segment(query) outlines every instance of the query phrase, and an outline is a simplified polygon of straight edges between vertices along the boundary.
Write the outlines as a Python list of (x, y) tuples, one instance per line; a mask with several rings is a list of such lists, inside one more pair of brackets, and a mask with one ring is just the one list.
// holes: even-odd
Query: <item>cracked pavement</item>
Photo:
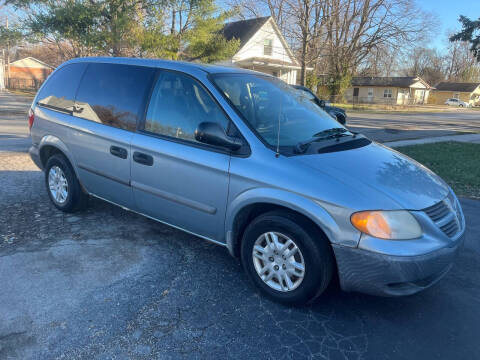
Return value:
[(457, 359), (473, 359), (479, 352), (477, 335), (480, 329), (479, 224), (474, 222), (480, 213), (480, 201), (462, 199), (468, 225), (466, 247), (452, 271), (434, 287), (414, 296), (399, 298), (379, 298), (358, 294), (341, 292), (334, 283), (319, 301), (307, 307), (295, 308), (279, 305), (260, 296), (248, 281), (238, 261), (229, 256), (226, 249), (101, 201), (92, 199), (87, 211), (69, 215), (59, 212), (49, 203), (42, 175), (25, 153), (0, 153), (0, 285), (0, 359), (58, 359), (243, 358), (394, 359), (414, 358)]
[(226, 249), (101, 201), (93, 199), (86, 211), (69, 215), (59, 212), (49, 203), (42, 174), (24, 152), (18, 152), (17, 144), (4, 144), (7, 151), (0, 151), (0, 359), (201, 359), (205, 358), (312, 359), (477, 359), (479, 348), (477, 335), (480, 330), (480, 222), (480, 201), (461, 199), (467, 222), (466, 245), (453, 269), (435, 286), (414, 296), (399, 298), (381, 298), (340, 291), (335, 282), (315, 304), (304, 307), (288, 307), (274, 303), (259, 295), (242, 270), (239, 261), (230, 257)]

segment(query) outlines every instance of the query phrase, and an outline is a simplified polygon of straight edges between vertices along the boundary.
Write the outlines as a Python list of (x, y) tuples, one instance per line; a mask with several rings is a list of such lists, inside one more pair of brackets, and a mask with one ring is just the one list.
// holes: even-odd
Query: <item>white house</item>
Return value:
[(223, 29), (223, 34), (227, 40), (236, 39), (240, 40), (240, 47), (236, 54), (229, 60), (221, 63), (225, 65), (232, 65), (271, 74), (283, 80), (289, 84), (296, 84), (297, 80), (297, 71), (301, 69), (299, 64), (281, 33), (273, 18), (270, 16), (227, 23)]

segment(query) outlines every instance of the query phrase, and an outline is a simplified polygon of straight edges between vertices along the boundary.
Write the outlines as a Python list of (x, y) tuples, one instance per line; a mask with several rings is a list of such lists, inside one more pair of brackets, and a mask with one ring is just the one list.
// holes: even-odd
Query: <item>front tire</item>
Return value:
[(276, 301), (288, 304), (303, 304), (312, 301), (326, 289), (331, 280), (334, 267), (333, 255), (328, 240), (318, 229), (302, 216), (286, 211), (272, 211), (259, 216), (248, 225), (244, 233), (241, 245), (241, 257), (243, 266), (252, 282), (266, 295)]
[(45, 180), (48, 194), (50, 199), (56, 208), (64, 212), (71, 213), (82, 209), (86, 207), (88, 199), (88, 195), (83, 192), (71, 165), (64, 155), (60, 154), (54, 154), (49, 158), (45, 167)]

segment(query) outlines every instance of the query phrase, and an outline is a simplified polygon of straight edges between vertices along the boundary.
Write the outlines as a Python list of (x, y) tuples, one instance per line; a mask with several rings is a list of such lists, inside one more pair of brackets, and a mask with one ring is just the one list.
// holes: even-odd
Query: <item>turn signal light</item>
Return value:
[(28, 125), (30, 131), (32, 127), (34, 122), (34, 113), (32, 109), (30, 108), (28, 115)]
[(387, 221), (381, 212), (377, 211), (365, 211), (354, 213), (351, 217), (351, 221), (354, 226), (360, 231), (367, 234), (380, 238), (387, 239), (391, 238), (391, 230), (389, 225)]

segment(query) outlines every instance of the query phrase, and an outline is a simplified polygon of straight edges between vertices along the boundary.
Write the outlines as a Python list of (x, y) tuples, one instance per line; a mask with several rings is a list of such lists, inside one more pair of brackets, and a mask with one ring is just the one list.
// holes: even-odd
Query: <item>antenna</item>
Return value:
[[(280, 154), (279, 149), (280, 151), (280, 131), (281, 121), (283, 102), (283, 98), (281, 98), (280, 105), (280, 110), (278, 116), (277, 137), (276, 152), (275, 157), (278, 158)], [(282, 62), (284, 67), (286, 62), (285, 59), (285, 54), (287, 50), (284, 45), (280, 38), (279, 38), (282, 48)], [(282, 66), (279, 70), (280, 80), (280, 81), (284, 81), (282, 79)], [(287, 75), (287, 79), (286, 83), (288, 84), (288, 79), (290, 70), (288, 70)], [(272, 23), (272, 26), (275, 34), (275, 27), (274, 23)], [(273, 47), (273, 41), (272, 43), (272, 49)]]
[(280, 122), (282, 107), (282, 101), (280, 104), (280, 111), (278, 115), (278, 120), (277, 133), (277, 137), (276, 152), (275, 157), (278, 158), (280, 153), (279, 154), (280, 140), (280, 128), (281, 120)]

